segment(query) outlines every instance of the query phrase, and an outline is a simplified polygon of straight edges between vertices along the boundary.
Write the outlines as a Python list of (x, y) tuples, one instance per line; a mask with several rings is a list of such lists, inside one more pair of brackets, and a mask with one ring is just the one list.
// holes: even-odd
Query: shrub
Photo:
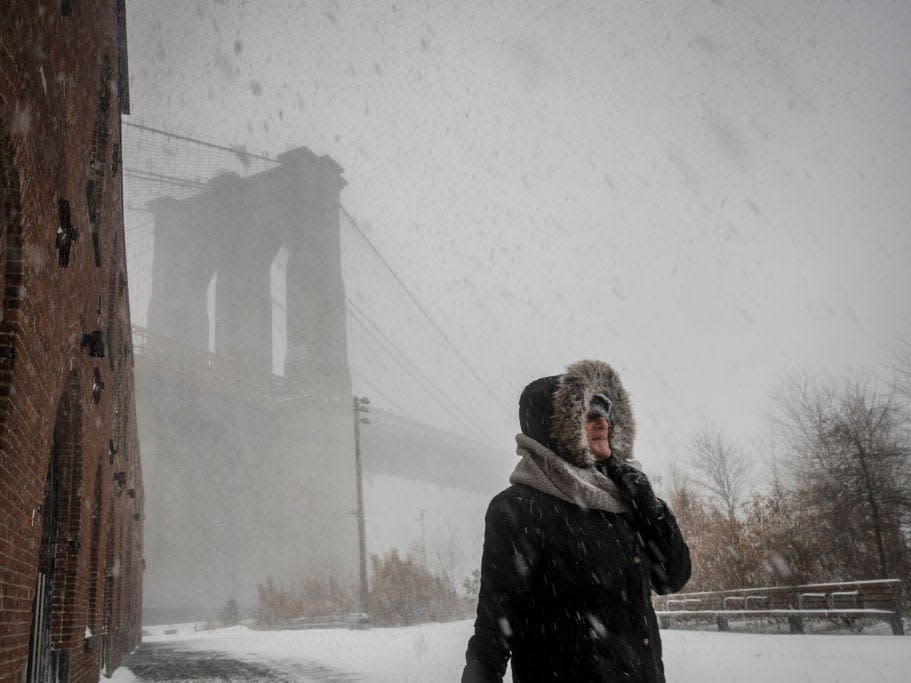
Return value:
[(371, 589), (369, 595), (369, 612), (375, 623), (382, 625), (405, 625), (430, 621), (444, 621), (460, 616), (460, 603), (447, 577), (434, 574), (409, 555), (402, 560), (395, 548), (383, 556), (371, 555), (373, 572)]
[(239, 612), (239, 608), (235, 599), (233, 597), (228, 599), (217, 618), (220, 624), (227, 626), (235, 626), (239, 621), (240, 617)]
[(279, 585), (274, 580), (270, 575), (264, 583), (258, 584), (258, 604), (256, 614), (257, 624), (266, 628), (272, 628), (284, 621), (295, 616), (296, 609), (295, 598), (290, 592), (286, 591)]
[(266, 628), (276, 628), (291, 619), (302, 618), (311, 618), (340, 615), (354, 611), (356, 603), (353, 593), (340, 585), (333, 576), (326, 579), (311, 576), (303, 580), (298, 590), (288, 590), (276, 583), (272, 577), (268, 577), (265, 582), (258, 584), (259, 599), (256, 614), (256, 621), (259, 626)]

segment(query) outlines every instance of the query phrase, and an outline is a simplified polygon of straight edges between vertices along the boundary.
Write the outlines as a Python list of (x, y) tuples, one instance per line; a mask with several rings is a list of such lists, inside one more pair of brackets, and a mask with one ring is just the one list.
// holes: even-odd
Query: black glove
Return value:
[(624, 462), (620, 462), (613, 455), (598, 463), (601, 470), (618, 488), (631, 505), (635, 514), (642, 518), (649, 519), (662, 514), (664, 508), (655, 495), (648, 479), (644, 473)]

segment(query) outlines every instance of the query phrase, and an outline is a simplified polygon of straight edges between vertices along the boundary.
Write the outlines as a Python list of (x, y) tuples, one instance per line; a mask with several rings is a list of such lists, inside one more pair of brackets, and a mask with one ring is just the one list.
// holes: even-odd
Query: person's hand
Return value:
[(619, 462), (615, 456), (610, 456), (600, 463), (603, 471), (618, 487), (633, 507), (636, 514), (645, 517), (650, 517), (661, 512), (662, 508), (653, 491), (651, 484), (645, 474), (627, 463)]

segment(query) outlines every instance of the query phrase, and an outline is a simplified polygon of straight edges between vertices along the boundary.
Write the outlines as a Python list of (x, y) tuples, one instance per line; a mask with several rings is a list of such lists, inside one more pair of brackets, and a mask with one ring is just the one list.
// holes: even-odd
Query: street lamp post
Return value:
[(353, 397), (355, 453), (357, 496), (357, 515), (359, 546), (359, 592), (360, 612), (367, 614), (368, 593), (366, 543), (365, 516), (363, 497), (362, 465), (360, 447), (360, 423), (369, 424), (369, 418), (360, 415), (370, 411), (367, 407), (370, 401), (367, 397)]

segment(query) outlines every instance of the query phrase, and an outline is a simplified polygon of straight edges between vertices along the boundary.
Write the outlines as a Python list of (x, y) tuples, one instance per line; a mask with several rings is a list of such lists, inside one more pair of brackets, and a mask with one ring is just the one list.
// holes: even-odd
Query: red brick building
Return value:
[(120, 113), (128, 108), (125, 19), (122, 1), (15, 0), (4, 3), (0, 18), (0, 272), (2, 280), (2, 317), (0, 321), (0, 681), (97, 681), (100, 669), (112, 670), (140, 640), (143, 497), (133, 393), (133, 367), (122, 210), (120, 151)]

